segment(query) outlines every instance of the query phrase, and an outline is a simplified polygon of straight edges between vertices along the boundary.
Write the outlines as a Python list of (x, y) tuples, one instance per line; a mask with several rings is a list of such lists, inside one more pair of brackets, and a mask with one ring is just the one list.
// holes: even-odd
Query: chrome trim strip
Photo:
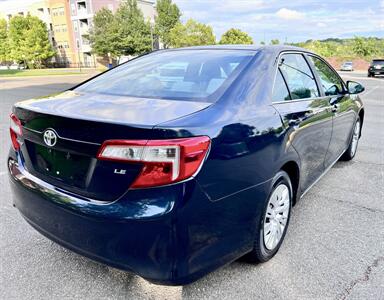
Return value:
[(37, 190), (45, 194), (51, 195), (51, 197), (56, 196), (58, 202), (77, 202), (82, 201), (85, 203), (91, 203), (99, 205), (109, 205), (115, 201), (103, 201), (92, 199), (85, 197), (77, 195), (77, 197), (73, 196), (70, 192), (67, 193), (63, 190), (48, 183), (42, 180), (28, 172), (24, 167), (19, 156), (17, 161), (10, 159), (8, 165), (9, 170), (10, 174), (14, 180), (22, 183), (22, 185), (31, 189)]
[(320, 97), (306, 98), (290, 100), (280, 101), (272, 101), (272, 105), (277, 104), (295, 103), (298, 102), (312, 101), (322, 99), (330, 99), (336, 97), (334, 96), (322, 96)]
[(322, 174), (308, 187), (305, 191), (301, 193), (300, 199), (304, 197), (304, 196), (319, 180), (335, 165), (343, 154), (344, 154), (346, 150), (344, 150), (330, 166), (326, 168)]
[(30, 131), (34, 132), (38, 134), (43, 134), (44, 131), (48, 129), (53, 130), (57, 135), (59, 139), (70, 141), (74, 142), (83, 143), (94, 145), (101, 146), (101, 144), (100, 143), (96, 143), (85, 141), (78, 140), (74, 139), (66, 138), (61, 136), (52, 128), (46, 128), (43, 132), (39, 131), (26, 127), (23, 126), (22, 128), (27, 130)]

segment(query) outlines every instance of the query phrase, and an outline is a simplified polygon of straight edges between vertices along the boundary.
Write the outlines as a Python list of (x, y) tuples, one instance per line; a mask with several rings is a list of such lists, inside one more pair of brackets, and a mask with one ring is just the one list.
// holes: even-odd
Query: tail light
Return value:
[(10, 116), (10, 134), (13, 148), (15, 149), (13, 150), (18, 150), (20, 149), (20, 145), (17, 139), (19, 137), (17, 136), (22, 136), (22, 126), (20, 120), (12, 113)]
[(196, 174), (199, 170), (209, 149), (210, 143), (209, 137), (205, 136), (198, 137), (164, 140), (143, 140), (139, 141), (127, 140), (114, 140), (106, 141), (100, 149), (97, 158), (101, 160), (109, 160), (125, 162), (142, 163), (143, 165), (141, 172), (131, 187), (136, 188), (151, 187), (169, 184), (182, 181)]

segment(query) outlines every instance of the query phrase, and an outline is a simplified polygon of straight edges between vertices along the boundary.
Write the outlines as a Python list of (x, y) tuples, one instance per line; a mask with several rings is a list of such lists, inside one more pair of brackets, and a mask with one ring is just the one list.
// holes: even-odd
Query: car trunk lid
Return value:
[[(158, 124), (187, 115), (207, 107), (211, 103), (203, 103), (183, 101), (143, 99), (95, 94), (81, 94), (70, 91), (51, 97), (25, 101), (16, 104), (14, 110), (15, 115), (20, 119), (23, 129), (21, 151), (26, 169), (32, 174), (60, 188), (85, 198), (103, 201), (112, 201), (117, 199), (125, 193), (141, 171), (141, 164), (98, 160), (96, 156), (103, 142), (114, 139), (145, 140), (159, 138), (154, 135), (153, 127)], [(47, 130), (53, 132), (56, 137), (55, 143), (51, 145), (43, 138)]]

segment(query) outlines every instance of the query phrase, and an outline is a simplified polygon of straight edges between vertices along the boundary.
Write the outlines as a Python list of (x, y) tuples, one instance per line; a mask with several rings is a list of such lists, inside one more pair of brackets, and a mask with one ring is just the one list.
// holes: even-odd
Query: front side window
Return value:
[(76, 91), (115, 95), (176, 100), (184, 100), (213, 102), (217, 99), (214, 94), (228, 85), (252, 58), (256, 52), (243, 50), (174, 50), (155, 53), (143, 56), (115, 68), (76, 88)]
[(330, 96), (337, 95), (343, 91), (343, 84), (338, 75), (324, 62), (320, 59), (316, 57), (312, 56), (309, 56), (315, 68), (315, 69), (319, 76), (321, 84), (324, 90), (326, 96)]
[(315, 79), (307, 63), (302, 54), (285, 54), (281, 56), (279, 69), (280, 69), (287, 83), (290, 93), (292, 100), (299, 99), (312, 98), (319, 97), (319, 94)]

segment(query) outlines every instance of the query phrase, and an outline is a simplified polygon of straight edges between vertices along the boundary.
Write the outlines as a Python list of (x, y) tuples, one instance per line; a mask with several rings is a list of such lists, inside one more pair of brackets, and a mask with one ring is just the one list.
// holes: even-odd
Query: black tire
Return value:
[[(361, 122), (359, 117), (358, 116), (354, 124), (354, 126), (352, 132), (352, 136), (351, 136), (349, 145), (347, 149), (341, 157), (340, 160), (345, 161), (349, 161), (353, 159), (356, 154), (360, 137), (361, 129)], [(357, 123), (359, 128), (358, 137), (356, 143), (356, 145), (354, 145), (353, 140), (354, 142), (355, 128), (357, 125)]]
[[(278, 251), (285, 237), (286, 233), (289, 223), (291, 213), (293, 194), (291, 181), (289, 175), (283, 171), (279, 171), (276, 175), (273, 180), (273, 184), (269, 195), (265, 202), (264, 211), (259, 221), (257, 222), (258, 226), (255, 237), (254, 244), (254, 248), (244, 257), (246, 261), (253, 263), (260, 263), (265, 262), (271, 259)], [(266, 246), (264, 240), (264, 222), (266, 218), (267, 208), (270, 198), (277, 187), (283, 184), (288, 188), (289, 192), (289, 209), (288, 216), (284, 230), (280, 239), (276, 246), (270, 251)]]

